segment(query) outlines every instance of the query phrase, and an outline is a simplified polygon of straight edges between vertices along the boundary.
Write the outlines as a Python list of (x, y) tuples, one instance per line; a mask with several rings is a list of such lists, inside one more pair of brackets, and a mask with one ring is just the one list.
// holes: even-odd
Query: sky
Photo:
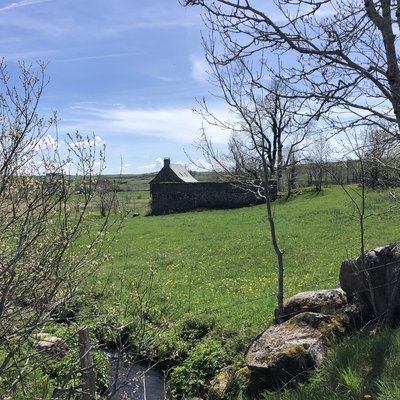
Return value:
[[(48, 63), (45, 74), (49, 80), (40, 103), (40, 113), (49, 116), (56, 110), (59, 118), (58, 131), (60, 136), (78, 131), (83, 135), (95, 135), (97, 144), (106, 146), (106, 173), (142, 173), (160, 170), (164, 157), (169, 157), (173, 163), (190, 163), (185, 153), (189, 153), (194, 160), (202, 157), (193, 145), (200, 134), (202, 119), (192, 111), (198, 106), (196, 100), (206, 96), (220, 115), (226, 113), (224, 105), (208, 93), (213, 90), (208, 80), (201, 42), (201, 31), (206, 31), (198, 8), (184, 8), (175, 0), (0, 0), (0, 54), (7, 63), (11, 75), (16, 75), (18, 62), (34, 63), (39, 60)], [(206, 132), (213, 137), (213, 142), (222, 146), (227, 140), (228, 132), (218, 132), (210, 127)]]

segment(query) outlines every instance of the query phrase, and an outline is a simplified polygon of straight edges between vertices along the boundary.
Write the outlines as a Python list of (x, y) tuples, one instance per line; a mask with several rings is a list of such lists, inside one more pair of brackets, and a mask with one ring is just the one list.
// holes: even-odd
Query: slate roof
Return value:
[(173, 172), (184, 182), (185, 182), (189, 183), (198, 182), (187, 170), (183, 165), (179, 164), (170, 164), (170, 167)]
[(171, 164), (169, 159), (164, 159), (164, 166), (153, 179), (149, 182), (150, 184), (155, 183), (172, 182), (193, 183), (198, 182), (188, 171), (183, 165), (179, 164)]

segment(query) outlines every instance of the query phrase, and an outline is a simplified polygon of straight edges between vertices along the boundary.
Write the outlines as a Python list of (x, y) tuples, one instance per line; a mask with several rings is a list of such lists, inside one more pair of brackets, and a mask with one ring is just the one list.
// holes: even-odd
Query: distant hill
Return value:
[[(103, 175), (102, 179), (111, 180), (115, 181), (119, 187), (119, 191), (125, 192), (150, 191), (149, 183), (157, 174), (159, 172), (152, 172), (154, 173), (134, 174), (128, 174), (116, 175), (118, 174)], [(221, 180), (219, 176), (213, 173), (208, 172), (204, 172), (190, 171), (193, 176), (199, 181), (205, 182), (203, 181), (213, 182)]]

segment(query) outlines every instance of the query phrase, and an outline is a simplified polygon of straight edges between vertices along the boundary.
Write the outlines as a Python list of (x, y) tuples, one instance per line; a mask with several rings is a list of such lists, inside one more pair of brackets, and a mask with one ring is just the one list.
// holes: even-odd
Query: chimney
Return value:
[(170, 158), (164, 158), (164, 167), (168, 167), (169, 169), (170, 165)]

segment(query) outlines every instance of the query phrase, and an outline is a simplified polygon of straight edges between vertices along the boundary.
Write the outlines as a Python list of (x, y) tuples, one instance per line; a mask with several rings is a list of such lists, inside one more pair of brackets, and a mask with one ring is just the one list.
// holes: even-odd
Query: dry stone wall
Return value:
[[(245, 190), (231, 183), (205, 183), (197, 182), (195, 183), (153, 183), (150, 188), (152, 200), (151, 213), (155, 215), (195, 210), (200, 208), (213, 209), (237, 208), (262, 203), (262, 199), (256, 197), (254, 193)], [(276, 191), (274, 191), (271, 197), (276, 198)]]

